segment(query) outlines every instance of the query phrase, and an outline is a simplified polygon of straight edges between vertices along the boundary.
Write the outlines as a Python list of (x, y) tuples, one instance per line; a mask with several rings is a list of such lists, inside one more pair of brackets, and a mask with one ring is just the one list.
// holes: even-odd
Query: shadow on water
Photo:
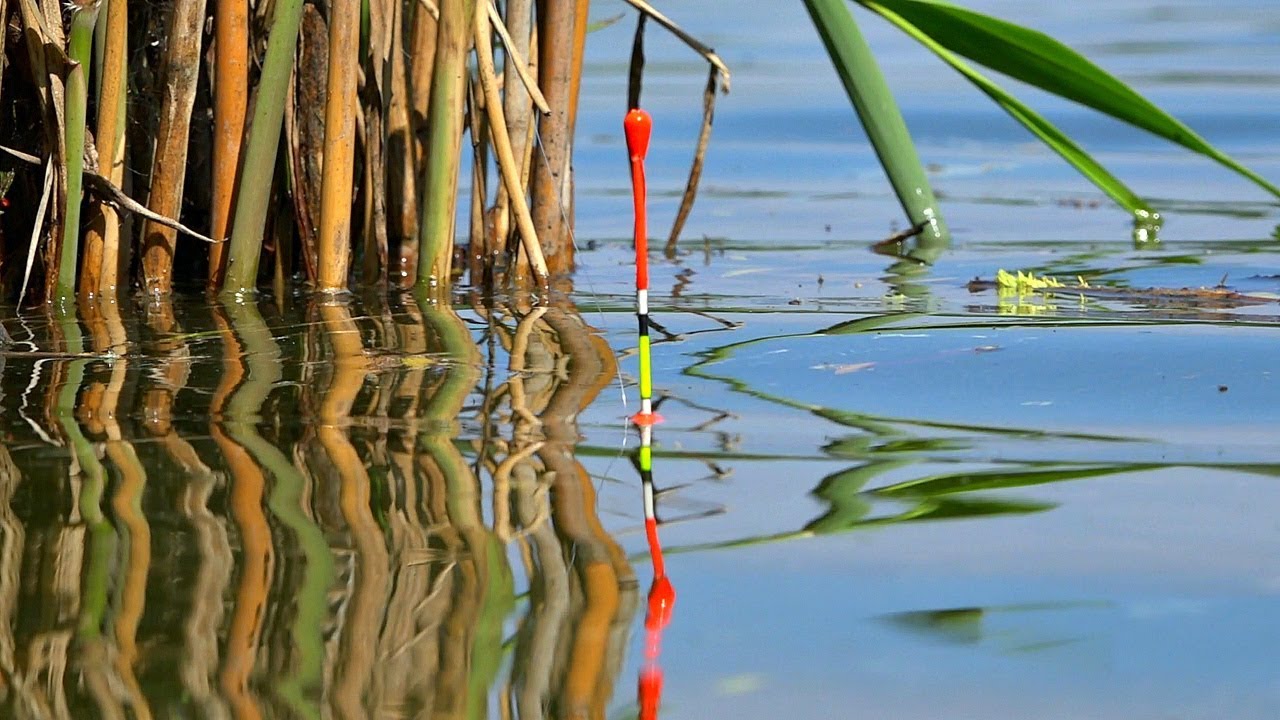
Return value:
[(7, 717), (603, 717), (611, 705), (640, 599), (636, 574), (618, 543), (600, 524), (592, 480), (575, 454), (578, 414), (617, 377), (614, 355), (600, 336), (570, 307), (477, 307), (461, 313), (404, 296), (384, 303), (320, 300), (281, 312), (252, 304), (148, 304), (135, 313), (109, 305), (83, 307), (79, 316), (23, 316), (6, 322), (19, 342), (5, 356), (0, 411), (6, 433), (0, 451), (0, 706)]

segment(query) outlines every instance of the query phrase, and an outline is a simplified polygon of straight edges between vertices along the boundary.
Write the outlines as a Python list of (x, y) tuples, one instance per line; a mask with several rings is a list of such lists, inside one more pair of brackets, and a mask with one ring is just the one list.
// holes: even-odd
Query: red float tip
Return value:
[(654, 631), (664, 629), (670, 621), (676, 597), (675, 590), (665, 575), (654, 578), (648, 597), (648, 611), (645, 624), (648, 630)]
[(648, 112), (641, 109), (631, 109), (624, 118), (624, 127), (628, 151), (632, 159), (638, 159), (643, 160), (647, 154), (652, 130), (652, 119)]
[(630, 421), (637, 426), (652, 426), (663, 422), (664, 418), (659, 414), (655, 412), (649, 412), (647, 413), (641, 412), (631, 416)]

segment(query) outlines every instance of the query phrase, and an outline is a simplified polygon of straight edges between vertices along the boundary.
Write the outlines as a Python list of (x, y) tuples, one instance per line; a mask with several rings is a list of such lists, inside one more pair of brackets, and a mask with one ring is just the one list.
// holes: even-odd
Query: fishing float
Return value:
[(633, 107), (624, 117), (624, 129), (630, 161), (634, 206), (634, 241), (636, 257), (636, 311), (638, 328), (640, 411), (630, 418), (640, 432), (640, 444), (636, 459), (642, 482), (645, 530), (653, 568), (653, 580), (650, 587), (645, 625), (646, 635), (644, 664), (639, 675), (638, 694), (641, 720), (652, 720), (657, 717), (662, 685), (662, 672), (658, 662), (661, 634), (670, 620), (675, 598), (675, 591), (665, 572), (665, 564), (657, 532), (656, 499), (652, 468), (652, 428), (663, 419), (653, 410), (651, 345), (649, 333), (646, 189), (644, 164), (652, 132), (652, 118), (646, 111)]

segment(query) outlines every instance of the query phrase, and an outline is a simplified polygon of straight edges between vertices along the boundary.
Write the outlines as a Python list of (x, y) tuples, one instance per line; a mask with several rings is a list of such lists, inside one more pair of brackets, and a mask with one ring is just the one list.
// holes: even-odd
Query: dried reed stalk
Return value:
[[(41, 100), (42, 124), (48, 160), (45, 187), (40, 206), (49, 210), (47, 235), (51, 239), (45, 246), (45, 261), (44, 296), (49, 299), (58, 281), (60, 245), (64, 232), (67, 185), (65, 138), (65, 83), (58, 71), (64, 64), (64, 55), (60, 49), (65, 46), (60, 3), (56, 0), (18, 0), (33, 83)], [(37, 250), (40, 231), (38, 211), (23, 286), (25, 291)]]
[[(247, 117), (249, 93), (249, 13), (248, 0), (217, 0), (215, 4), (215, 61), (212, 164), (211, 237), (221, 241), (229, 235), (238, 182), (241, 156)], [(226, 273), (226, 244), (219, 244), (209, 248), (208, 286), (211, 291), (220, 288)]]
[(356, 138), (357, 80), (360, 52), (360, 0), (333, 0), (329, 5), (329, 51), (327, 91), (325, 113), (324, 152), (318, 239), (319, 269), (318, 284), (320, 291), (335, 292), (346, 289), (351, 249), (351, 218), (354, 199), (353, 185)]
[(570, 184), (567, 175), (570, 147), (568, 135), (571, 121), (569, 106), (572, 95), (576, 0), (538, 0), (539, 86), (553, 112), (539, 119), (538, 133), (541, 145), (541, 162), (536, 162), (532, 177), (532, 213), (535, 229), (541, 242), (550, 274), (563, 274), (573, 269), (573, 245), (565, 230), (569, 218), (565, 190)]
[[(527, 76), (533, 28), (533, 0), (509, 0), (506, 4), (505, 30), (500, 30), (505, 50), (502, 109), (506, 120), (506, 131), (510, 140), (512, 156), (521, 160), (526, 157), (533, 114), (530, 95), (521, 76), (522, 70)], [(499, 242), (505, 242), (508, 235), (511, 196), (505, 183), (499, 187), (495, 207), (494, 233)], [(521, 177), (519, 194), (523, 197), (527, 194), (527, 186)], [(502, 27), (495, 20), (494, 27)]]
[[(154, 213), (176, 218), (180, 215), (188, 154), (191, 116), (198, 82), (202, 33), (206, 5), (205, 0), (174, 0), (168, 28), (168, 47), (164, 70), (163, 95), (155, 153), (153, 158), (148, 206)], [(173, 228), (151, 222), (144, 224), (142, 247), (143, 290), (152, 295), (166, 295), (172, 291), (172, 273), (177, 233)]]
[(416, 242), (418, 211), (418, 196), (416, 178), (416, 144), (410, 92), (410, 66), (411, 58), (407, 57), (406, 28), (412, 28), (412, 20), (406, 23), (406, 12), (414, 6), (400, 10), (401, 3), (396, 3), (398, 11), (394, 14), (390, 53), (390, 84), (386, 133), (386, 180), (387, 194), (393, 199), (388, 226), (388, 240), (395, 250), (396, 266), (388, 268), (388, 272), (398, 281), (406, 269), (399, 264), (400, 249), (406, 241)]
[(718, 70), (713, 65), (709, 70), (709, 75), (703, 98), (703, 117), (695, 152), (688, 179), (673, 225), (664, 249), (665, 254), (669, 256), (674, 255), (679, 236), (694, 204), (704, 165), (706, 152), (710, 141), (717, 91)]
[(515, 210), (522, 244), (533, 271), (533, 282), (541, 288), (547, 285), (548, 269), (542, 253), (534, 223), (524, 197), (524, 189), (520, 182), (520, 169), (515, 159), (502, 104), (500, 100), (492, 57), (493, 53), (490, 36), (491, 30), (487, 9), (483, 0), (476, 6), (476, 45), (480, 79), (485, 97), (489, 131), (494, 143), (499, 169), (499, 175)]
[(389, 264), (388, 182), (387, 125), (391, 95), (392, 55), (401, 12), (400, 3), (392, 0), (375, 0), (368, 5), (368, 52), (365, 58), (359, 93), (363, 122), (362, 160), (364, 195), (361, 280), (364, 286), (382, 285), (386, 283)]
[[(97, 124), (95, 133), (100, 174), (119, 187), (124, 181), (125, 135), (126, 119), (128, 32), (128, 0), (108, 0), (106, 22), (98, 22), (105, 39), (99, 71), (100, 77)], [(121, 231), (120, 217), (115, 208), (101, 199), (95, 199), (81, 259), (79, 294), (83, 298), (96, 296), (115, 297), (118, 288), (119, 250)]]

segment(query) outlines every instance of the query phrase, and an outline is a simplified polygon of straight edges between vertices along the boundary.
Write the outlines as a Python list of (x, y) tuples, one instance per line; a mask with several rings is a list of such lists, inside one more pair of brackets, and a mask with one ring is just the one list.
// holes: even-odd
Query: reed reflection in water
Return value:
[(24, 316), (4, 321), (16, 341), (4, 353), (0, 394), (0, 716), (30, 718), (272, 717), (600, 718), (631, 700), (613, 698), (639, 601), (636, 573), (597, 515), (593, 481), (575, 456), (576, 416), (617, 376), (613, 351), (570, 307), (474, 307), (464, 313), (404, 297), (360, 305), (331, 299), (284, 310), (251, 304), (195, 305), (150, 304), (128, 313), (113, 305), (82, 305), (77, 314)]

